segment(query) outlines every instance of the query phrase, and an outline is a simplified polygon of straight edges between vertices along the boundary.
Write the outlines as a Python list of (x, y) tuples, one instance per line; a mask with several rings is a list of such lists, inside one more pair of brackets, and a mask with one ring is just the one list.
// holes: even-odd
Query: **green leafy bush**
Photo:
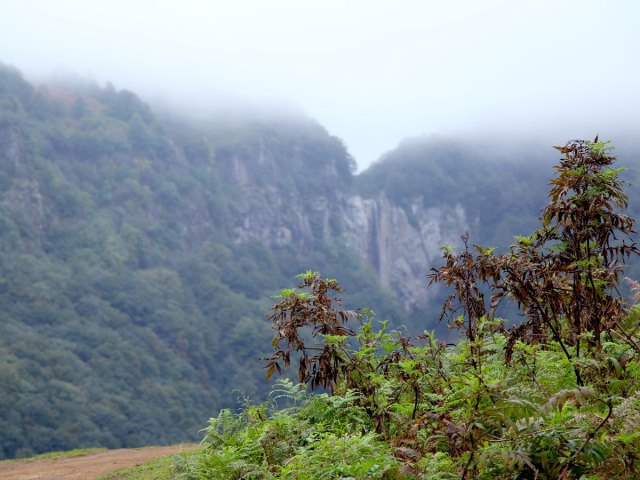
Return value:
[[(267, 378), (297, 361), (299, 386), (282, 379), (275, 386), (270, 403), (255, 405), (247, 403), (239, 415), (224, 411), (209, 423), (201, 453), (181, 463), (179, 470), (185, 478), (278, 479), (447, 479), (558, 479), (635, 478), (640, 468), (640, 357), (637, 310), (628, 308), (617, 292), (623, 260), (636, 252), (635, 244), (619, 238), (632, 232), (633, 220), (616, 211), (627, 204), (609, 148), (596, 142), (573, 142), (560, 149), (565, 156), (552, 183), (551, 202), (543, 214), (543, 226), (531, 237), (519, 238), (508, 255), (494, 255), (493, 250), (476, 247), (477, 256), (468, 247), (459, 254), (445, 248), (445, 264), (433, 272), (430, 280), (450, 285), (454, 290), (442, 311), (463, 336), (457, 344), (442, 344), (428, 331), (414, 340), (388, 330), (384, 321), (376, 328), (373, 314), (366, 310), (356, 314), (341, 307), (339, 283), (313, 272), (304, 273), (298, 288), (282, 290), (271, 317), (276, 334), (272, 344), (276, 352), (266, 360)], [(498, 303), (506, 299), (514, 300), (525, 314), (525, 320), (509, 329), (494, 313)], [(305, 387), (329, 389), (333, 395), (308, 393)], [(356, 317), (361, 324), (357, 329), (346, 325)], [(280, 399), (291, 403), (278, 409)]]

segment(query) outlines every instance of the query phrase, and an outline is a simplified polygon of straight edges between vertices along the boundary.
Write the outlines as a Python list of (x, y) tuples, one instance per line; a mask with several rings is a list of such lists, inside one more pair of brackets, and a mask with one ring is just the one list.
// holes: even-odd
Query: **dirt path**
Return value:
[(0, 479), (5, 480), (93, 480), (100, 476), (113, 471), (136, 466), (155, 459), (194, 449), (197, 445), (178, 445), (163, 447), (151, 447), (135, 449), (120, 449), (97, 452), (77, 457), (27, 461), (0, 463)]

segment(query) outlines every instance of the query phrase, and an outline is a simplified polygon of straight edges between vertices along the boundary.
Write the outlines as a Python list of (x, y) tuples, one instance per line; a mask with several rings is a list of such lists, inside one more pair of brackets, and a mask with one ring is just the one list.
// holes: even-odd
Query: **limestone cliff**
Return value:
[[(306, 163), (307, 149), (313, 150), (313, 145), (300, 145), (297, 139), (293, 138), (289, 157), (283, 158), (265, 148), (265, 142), (262, 138), (255, 142), (256, 148), (253, 155), (242, 157), (235, 155), (226, 156), (224, 150), (215, 157), (227, 181), (239, 189), (239, 207), (235, 221), (234, 234), (237, 243), (257, 238), (272, 248), (283, 248), (290, 245), (298, 249), (308, 248), (318, 241), (333, 242), (338, 241), (354, 251), (378, 273), (381, 284), (395, 293), (407, 311), (427, 308), (430, 296), (426, 286), (426, 275), (439, 259), (443, 244), (459, 245), (461, 233), (472, 230), (477, 222), (470, 217), (461, 203), (433, 202), (425, 195), (417, 195), (408, 203), (398, 205), (391, 201), (383, 190), (372, 196), (364, 196), (344, 186), (347, 179), (339, 177), (339, 154), (319, 159), (319, 165)], [(315, 182), (311, 192), (300, 182), (301, 178)]]
[(461, 234), (471, 229), (471, 225), (464, 209), (460, 204), (450, 205), (428, 206), (422, 196), (415, 198), (408, 211), (390, 202), (382, 192), (377, 199), (367, 199), (357, 196), (350, 197), (347, 202), (347, 207), (344, 215), (345, 229), (343, 234), (347, 245), (357, 251), (361, 257), (376, 269), (384, 286), (393, 289), (399, 296), (407, 311), (426, 308), (429, 300), (425, 276), (440, 258), (443, 244), (459, 245)]

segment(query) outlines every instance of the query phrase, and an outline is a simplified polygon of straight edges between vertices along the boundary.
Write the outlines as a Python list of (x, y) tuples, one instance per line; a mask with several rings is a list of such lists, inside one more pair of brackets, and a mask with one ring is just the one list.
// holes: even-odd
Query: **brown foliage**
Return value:
[[(607, 143), (598, 143), (597, 136), (594, 142), (576, 140), (557, 148), (564, 156), (556, 168), (557, 176), (551, 180), (550, 202), (541, 215), (542, 227), (530, 237), (521, 237), (512, 245), (508, 254), (498, 255), (476, 246), (480, 255), (473, 256), (467, 247), (460, 255), (445, 250), (445, 265), (433, 270), (429, 280), (455, 286), (455, 291), (444, 308), (453, 314), (456, 303), (463, 309), (464, 321), (457, 320), (456, 326), (464, 328), (464, 334), (473, 341), (478, 320), (485, 315), (491, 320), (498, 304), (505, 298), (512, 299), (525, 314), (526, 321), (510, 329), (506, 357), (509, 362), (515, 341), (535, 342), (558, 341), (567, 357), (581, 356), (580, 347), (583, 343), (588, 350), (599, 351), (602, 332), (614, 332), (633, 342), (620, 322), (628, 312), (618, 289), (625, 258), (639, 253), (635, 243), (617, 239), (633, 233), (634, 220), (618, 211), (627, 207), (627, 197), (618, 178), (619, 171), (611, 168), (615, 160)], [(477, 283), (487, 284), (493, 293), (488, 309), (485, 304), (484, 296)], [(569, 345), (575, 346), (575, 354), (569, 354)], [(575, 370), (578, 383), (582, 384), (579, 371)]]
[(269, 380), (275, 371), (282, 373), (281, 361), (285, 369), (290, 365), (292, 351), (299, 353), (298, 382), (309, 383), (312, 388), (323, 387), (333, 390), (339, 375), (341, 366), (346, 362), (340, 353), (329, 341), (321, 345), (307, 345), (304, 333), (306, 327), (307, 337), (315, 338), (317, 335), (346, 337), (354, 335), (354, 331), (344, 326), (348, 319), (357, 315), (355, 311), (341, 309), (341, 299), (332, 294), (344, 292), (335, 280), (322, 278), (317, 272), (308, 272), (300, 276), (303, 281), (298, 287), (298, 291), (291, 290), (282, 292), (281, 301), (271, 307), (274, 313), (268, 317), (274, 324), (275, 335), (272, 344), (276, 352), (267, 359), (267, 380)]

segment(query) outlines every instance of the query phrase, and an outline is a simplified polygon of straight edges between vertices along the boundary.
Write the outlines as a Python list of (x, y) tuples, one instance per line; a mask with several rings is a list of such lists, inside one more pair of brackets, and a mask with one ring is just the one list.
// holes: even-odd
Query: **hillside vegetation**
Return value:
[[(640, 469), (640, 309), (626, 304), (619, 294), (624, 262), (639, 253), (630, 236), (635, 221), (623, 213), (627, 200), (608, 143), (595, 142), (574, 141), (559, 149), (564, 156), (551, 183), (550, 202), (541, 215), (541, 225), (531, 236), (519, 237), (506, 254), (466, 243), (462, 251), (444, 248), (444, 265), (432, 270), (430, 280), (450, 287), (452, 294), (442, 309), (451, 327), (461, 332), (462, 340), (456, 344), (439, 343), (432, 331), (411, 339), (376, 322), (371, 313), (346, 310), (337, 296), (343, 291), (337, 281), (309, 271), (301, 276), (298, 289), (284, 289), (272, 310), (274, 353), (266, 359), (267, 379), (297, 362), (299, 385), (279, 379), (267, 403), (245, 402), (239, 413), (224, 410), (207, 425), (202, 452), (176, 465), (181, 478), (196, 479), (497, 479), (634, 479)], [(494, 314), (499, 302), (514, 301), (525, 317), (510, 327)], [(629, 279), (638, 301), (640, 284)], [(327, 392), (310, 394), (306, 386)]]
[[(462, 246), (459, 235), (468, 229), (474, 243), (507, 248), (514, 235), (532, 230), (545, 200), (546, 179), (552, 174), (552, 163), (522, 147), (515, 160), (484, 145), (451, 140), (415, 139), (403, 143), (362, 174), (353, 175), (354, 163), (343, 143), (304, 114), (260, 111), (230, 112), (197, 118), (157, 112), (130, 91), (89, 83), (32, 85), (15, 69), (0, 64), (0, 412), (0, 460), (45, 452), (90, 447), (130, 447), (195, 440), (212, 412), (237, 404), (239, 391), (258, 402), (267, 397), (268, 389), (258, 357), (268, 357), (271, 332), (265, 314), (281, 286), (292, 286), (295, 274), (310, 269), (340, 280), (346, 291), (344, 301), (355, 308), (366, 306), (406, 336), (437, 328), (441, 339), (458, 335), (437, 322), (439, 300), (446, 297), (445, 289), (434, 286), (426, 292), (426, 273), (440, 261), (440, 245)], [(623, 175), (633, 178), (633, 163)]]
[(234, 228), (260, 198), (248, 200), (246, 191), (231, 180), (238, 161), (255, 161), (261, 153), (282, 165), (276, 173), (251, 170), (258, 178), (309, 202), (310, 197), (298, 193), (328, 186), (322, 180), (323, 159), (331, 158), (337, 170), (335, 188), (349, 188), (351, 161), (342, 144), (309, 119), (278, 118), (240, 120), (226, 124), (172, 120), (169, 128), (132, 92), (94, 85), (33, 87), (14, 69), (0, 66), (0, 346), (0, 459), (85, 446), (123, 447), (173, 443), (197, 438), (202, 423), (219, 407), (237, 402), (236, 388), (258, 397), (266, 390), (259, 365), (251, 369), (270, 330), (263, 314), (271, 295), (295, 273), (310, 264), (352, 279), (354, 298), (394, 305), (390, 295), (378, 285), (375, 274), (351, 252), (325, 242), (273, 249), (253, 237), (238, 241)]

